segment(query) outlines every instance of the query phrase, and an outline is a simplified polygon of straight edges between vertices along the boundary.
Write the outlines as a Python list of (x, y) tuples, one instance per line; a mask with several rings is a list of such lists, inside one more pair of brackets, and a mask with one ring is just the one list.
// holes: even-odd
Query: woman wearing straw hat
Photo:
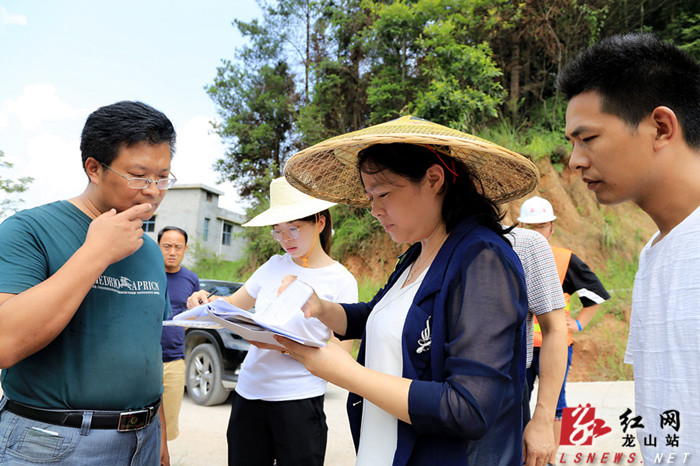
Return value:
[[(322, 465), (324, 461), (327, 433), (323, 404), (327, 382), (310, 374), (301, 363), (281, 352), (281, 347), (253, 342), (242, 365), (235, 391), (227, 434), (229, 464), (242, 466), (261, 465)], [(332, 302), (353, 302), (357, 300), (358, 292), (356, 280), (348, 270), (329, 256), (332, 230), (331, 217), (328, 209), (333, 203), (313, 198), (293, 188), (282, 177), (272, 181), (270, 188), (270, 208), (242, 226), (272, 226), (271, 233), (285, 251), (285, 255), (276, 255), (254, 272), (242, 287), (230, 296), (222, 298), (241, 309), (251, 309), (254, 305), (263, 310), (276, 296), (283, 277), (291, 273), (312, 287), (317, 295)], [(307, 319), (300, 313), (295, 327), (304, 326), (309, 335), (329, 335), (329, 329), (316, 319)], [(192, 294), (187, 303), (191, 307), (206, 301), (206, 291)]]
[(522, 465), (522, 395), (525, 361), (524, 323), (527, 303), (522, 266), (503, 234), (494, 200), (507, 200), (524, 195), (537, 184), (537, 168), (524, 158), (488, 142), (423, 120), (407, 117), (329, 140), (292, 156), (284, 170), (289, 182), (316, 197), (359, 205), (367, 205), (395, 242), (413, 243), (399, 261), (386, 286), (368, 303), (335, 305), (313, 294), (304, 307), (306, 315), (317, 317), (343, 338), (363, 338), (357, 362), (333, 343), (321, 349), (309, 349), (281, 337), (277, 340), (314, 374), (349, 390), (348, 413), (358, 453), (357, 465)]

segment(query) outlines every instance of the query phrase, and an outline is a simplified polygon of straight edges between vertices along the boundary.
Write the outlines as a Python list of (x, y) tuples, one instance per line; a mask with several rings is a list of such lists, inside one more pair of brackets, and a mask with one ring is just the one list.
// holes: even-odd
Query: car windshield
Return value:
[(218, 280), (200, 279), (200, 288), (210, 293), (216, 291), (216, 296), (228, 296), (232, 294), (239, 289), (242, 285), (241, 283), (224, 281)]

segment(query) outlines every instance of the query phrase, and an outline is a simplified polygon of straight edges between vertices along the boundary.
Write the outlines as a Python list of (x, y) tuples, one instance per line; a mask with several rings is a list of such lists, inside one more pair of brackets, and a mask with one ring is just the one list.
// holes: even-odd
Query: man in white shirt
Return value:
[(629, 340), (625, 361), (634, 364), (636, 413), (628, 415), (637, 427), (637, 439), (645, 462), (652, 463), (659, 458), (666, 462), (675, 457), (691, 465), (700, 460), (700, 399), (694, 391), (700, 376), (700, 305), (700, 271), (697, 266), (700, 256), (700, 125), (700, 65), (687, 54), (649, 34), (636, 33), (607, 38), (585, 50), (567, 65), (558, 78), (557, 86), (569, 100), (566, 118), (566, 136), (573, 146), (569, 167), (581, 172), (582, 179), (603, 205), (632, 201), (650, 216), (659, 229), (642, 251), (634, 288)]

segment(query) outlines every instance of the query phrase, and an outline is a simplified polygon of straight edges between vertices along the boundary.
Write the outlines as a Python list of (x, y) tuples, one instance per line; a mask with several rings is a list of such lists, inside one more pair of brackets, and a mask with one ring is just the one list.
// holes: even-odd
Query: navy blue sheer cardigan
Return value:
[[(518, 258), (508, 243), (494, 232), (478, 224), (473, 217), (464, 220), (451, 232), (431, 265), (410, 307), (402, 332), (403, 377), (412, 379), (408, 399), (411, 424), (398, 421), (398, 440), (393, 465), (522, 465), (522, 398), (525, 367), (525, 318), (527, 311), (527, 299), (522, 267)], [(417, 242), (401, 257), (387, 283), (369, 303), (343, 304), (348, 322), (345, 338), (363, 338), (357, 360), (363, 365), (365, 353), (364, 331), (368, 316), (376, 304), (402, 273), (419, 256), (421, 245)], [(358, 448), (363, 399), (351, 392), (347, 404), (353, 438)]]

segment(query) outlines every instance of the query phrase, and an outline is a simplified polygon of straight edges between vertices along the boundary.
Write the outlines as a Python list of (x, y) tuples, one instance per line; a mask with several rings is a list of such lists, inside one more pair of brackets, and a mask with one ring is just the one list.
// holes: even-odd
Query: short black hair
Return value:
[(658, 106), (666, 106), (673, 110), (681, 125), (684, 139), (689, 146), (696, 148), (700, 147), (700, 65), (688, 54), (669, 42), (663, 41), (651, 33), (631, 33), (608, 37), (585, 49), (567, 64), (558, 76), (556, 86), (569, 99), (588, 91), (596, 91), (601, 97), (602, 111), (617, 116), (634, 128)]
[(186, 231), (178, 227), (174, 226), (166, 226), (159, 231), (157, 237), (158, 242), (160, 245), (161, 238), (164, 233), (168, 231), (176, 231), (180, 233), (184, 236), (185, 242), (186, 245), (188, 241), (188, 235)]
[(171, 159), (175, 151), (176, 133), (171, 121), (161, 112), (144, 103), (135, 101), (122, 101), (110, 105), (101, 107), (89, 115), (82, 131), (80, 149), (81, 149), (83, 169), (89, 156), (106, 165), (110, 165), (123, 147), (130, 147), (142, 141), (152, 145), (166, 143), (170, 146)]

